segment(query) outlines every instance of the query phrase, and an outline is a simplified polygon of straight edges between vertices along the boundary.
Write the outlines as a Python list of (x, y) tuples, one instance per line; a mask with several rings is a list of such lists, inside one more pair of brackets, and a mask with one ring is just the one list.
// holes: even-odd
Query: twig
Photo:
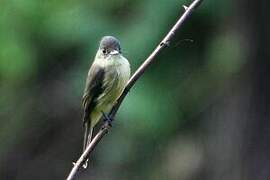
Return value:
[[(119, 98), (109, 114), (109, 118), (113, 119), (119, 108), (122, 102), (128, 93), (135, 83), (142, 75), (149, 66), (152, 62), (153, 64), (154, 59), (160, 52), (164, 47), (169, 46), (170, 41), (175, 34), (176, 32), (181, 26), (186, 19), (190, 16), (192, 12), (202, 1), (203, 0), (194, 0), (191, 4), (190, 6), (183, 6), (185, 11), (181, 17), (178, 20), (165, 37), (148, 57), (144, 62), (136, 71), (130, 79), (127, 84), (123, 92)], [(110, 124), (106, 121), (103, 125), (102, 127), (96, 135), (80, 157), (74, 165), (68, 177), (67, 176), (67, 180), (73, 180), (79, 169), (82, 165), (84, 161), (88, 158), (90, 154), (94, 149), (99, 142), (108, 132), (110, 128)]]

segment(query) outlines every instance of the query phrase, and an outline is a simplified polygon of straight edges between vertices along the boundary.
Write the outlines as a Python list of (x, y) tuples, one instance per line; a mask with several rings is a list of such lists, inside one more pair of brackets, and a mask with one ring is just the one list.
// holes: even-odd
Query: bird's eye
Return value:
[(102, 50), (103, 54), (106, 54), (107, 51), (104, 49)]

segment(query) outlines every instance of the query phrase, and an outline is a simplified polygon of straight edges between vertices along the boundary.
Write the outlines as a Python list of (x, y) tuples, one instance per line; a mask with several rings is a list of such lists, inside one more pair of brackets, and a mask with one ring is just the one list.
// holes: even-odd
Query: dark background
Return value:
[[(130, 92), (120, 109), (112, 129), (95, 150), (88, 170), (80, 173), (78, 179), (113, 180), (129, 179), (134, 180), (144, 179), (155, 180), (268, 180), (270, 176), (270, 93), (269, 76), (270, 44), (269, 1), (265, 0), (252, 1), (238, 0), (221, 1), (205, 0), (177, 33), (169, 48), (164, 49), (153, 64)], [(183, 12), (182, 5), (192, 1), (174, 0), (77, 0), (58, 1), (18, 0), (1, 0), (0, 5), (0, 175), (0, 180), (64, 179), (81, 153), (83, 136), (81, 98), (87, 72), (96, 52), (100, 38), (105, 35), (115, 35), (121, 42), (123, 53), (131, 62), (132, 73), (142, 63)]]

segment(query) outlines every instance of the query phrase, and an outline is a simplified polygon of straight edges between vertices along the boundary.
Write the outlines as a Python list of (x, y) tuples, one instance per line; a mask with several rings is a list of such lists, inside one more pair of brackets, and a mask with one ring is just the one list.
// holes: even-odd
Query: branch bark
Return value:
[[(195, 0), (188, 6), (182, 5), (185, 11), (175, 24), (170, 30), (164, 38), (153, 51), (144, 62), (136, 71), (132, 76), (128, 82), (123, 92), (119, 98), (109, 114), (109, 118), (113, 119), (117, 112), (124, 99), (130, 90), (136, 82), (143, 74), (148, 67), (152, 64), (155, 59), (154, 58), (159, 54), (162, 49), (168, 46), (169, 46), (170, 41), (175, 34), (177, 30), (181, 27), (184, 22), (191, 14), (196, 7), (200, 5), (200, 3), (204, 0)], [(88, 146), (74, 165), (69, 175), (66, 180), (73, 180), (75, 177), (79, 169), (82, 165), (83, 163), (89, 156), (96, 146), (100, 141), (108, 132), (110, 128), (110, 124), (106, 121)]]

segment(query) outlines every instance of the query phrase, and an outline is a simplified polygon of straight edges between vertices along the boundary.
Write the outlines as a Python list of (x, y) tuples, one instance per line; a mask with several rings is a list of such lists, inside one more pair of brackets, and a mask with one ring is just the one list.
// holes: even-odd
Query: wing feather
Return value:
[(84, 115), (83, 122), (90, 121), (90, 115), (96, 105), (96, 100), (104, 90), (104, 88), (105, 88), (103, 84), (105, 73), (105, 72), (104, 68), (103, 68), (98, 65), (93, 64), (90, 69), (86, 80), (86, 84), (82, 100), (82, 105), (84, 109)]

